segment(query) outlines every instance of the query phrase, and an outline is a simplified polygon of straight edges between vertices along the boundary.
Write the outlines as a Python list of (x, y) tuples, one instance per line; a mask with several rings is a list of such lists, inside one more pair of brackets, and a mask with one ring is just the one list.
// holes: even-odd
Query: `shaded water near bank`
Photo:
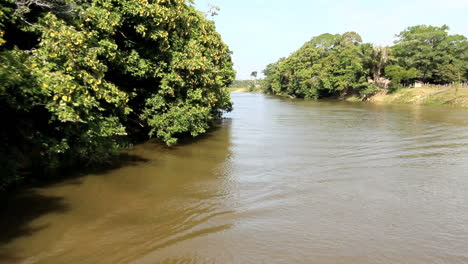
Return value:
[(0, 263), (263, 263), (468, 263), (468, 110), (413, 106), (392, 106), (292, 100), (266, 96), (261, 94), (234, 93), (235, 108), (217, 128), (195, 142), (169, 149), (149, 142), (127, 152), (135, 161), (116, 169), (87, 175), (45, 187), (29, 189), (2, 200), (0, 216)]

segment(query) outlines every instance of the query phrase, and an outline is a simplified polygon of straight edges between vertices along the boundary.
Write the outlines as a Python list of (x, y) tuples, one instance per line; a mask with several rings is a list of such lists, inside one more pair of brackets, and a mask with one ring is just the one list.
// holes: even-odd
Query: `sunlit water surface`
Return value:
[(137, 264), (170, 263), (325, 263), (468, 263), (468, 110), (411, 106), (389, 106), (293, 100), (248, 93), (234, 93), (235, 108), (217, 128), (198, 140), (169, 149), (150, 142), (136, 147), (128, 152), (128, 160), (119, 168), (87, 175), (49, 186), (26, 190), (4, 200), (0, 218), (0, 263), (133, 263)]

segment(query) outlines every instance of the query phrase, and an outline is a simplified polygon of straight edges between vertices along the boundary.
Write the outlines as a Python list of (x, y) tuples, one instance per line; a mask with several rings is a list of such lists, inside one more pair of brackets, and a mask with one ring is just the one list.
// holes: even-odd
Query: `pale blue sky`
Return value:
[(305, 42), (309, 40), (314, 36), (324, 33), (343, 33), (347, 31), (355, 31), (361, 35), (364, 41), (382, 45), (392, 44), (395, 35), (407, 27), (420, 24), (428, 24), (438, 26), (446, 24), (451, 28), (450, 32), (468, 36), (468, 0), (356, 0), (352, 1), (336, 0), (195, 0), (196, 8), (202, 11), (209, 10), (209, 4), (215, 5), (221, 8), (218, 16), (214, 17), (218, 31), (233, 52), (233, 58), (238, 79), (249, 79), (252, 71), (256, 70), (260, 73), (267, 64), (274, 62), (279, 58), (287, 56), (296, 50)]

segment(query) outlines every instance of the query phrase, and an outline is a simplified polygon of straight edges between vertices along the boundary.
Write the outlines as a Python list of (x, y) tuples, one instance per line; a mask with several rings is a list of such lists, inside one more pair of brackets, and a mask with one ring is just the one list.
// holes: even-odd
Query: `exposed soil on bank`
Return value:
[[(420, 88), (413, 88), (401, 89), (393, 92), (383, 91), (369, 98), (367, 101), (380, 104), (406, 104), (429, 105), (447, 105), (461, 107), (468, 107), (468, 88), (444, 88), (422, 87)], [(354, 96), (352, 96), (346, 99), (348, 101), (359, 101), (360, 99)]]
[(248, 88), (230, 88), (230, 92), (248, 92)]

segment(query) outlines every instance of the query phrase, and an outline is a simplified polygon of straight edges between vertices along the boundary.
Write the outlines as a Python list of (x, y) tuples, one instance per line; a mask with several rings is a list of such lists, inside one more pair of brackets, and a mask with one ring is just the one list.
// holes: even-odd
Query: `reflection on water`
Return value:
[(149, 142), (129, 151), (128, 155), (138, 157), (138, 162), (105, 172), (92, 174), (51, 186), (33, 189), (6, 199), (6, 209), (1, 211), (0, 224), (5, 230), (0, 235), (0, 263), (299, 263), (468, 263), (468, 117), (467, 110), (413, 106), (389, 106), (293, 100), (256, 94), (237, 93), (233, 95), (235, 111), (227, 115), (227, 119), (208, 135), (194, 142), (169, 149)]

